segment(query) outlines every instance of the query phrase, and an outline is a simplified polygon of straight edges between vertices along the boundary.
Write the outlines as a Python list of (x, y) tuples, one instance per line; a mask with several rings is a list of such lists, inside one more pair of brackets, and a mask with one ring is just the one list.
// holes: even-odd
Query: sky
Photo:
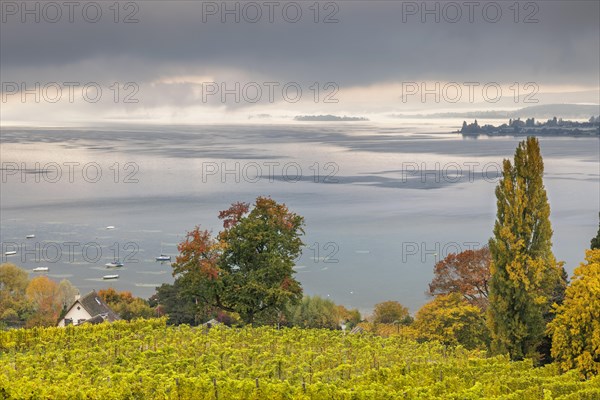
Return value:
[(532, 105), (559, 103), (600, 104), (600, 1), (403, 2), (399, 1), (257, 1), (229, 2), (177, 1), (15, 2), (2, 0), (0, 32), (1, 125), (24, 124), (37, 125), (127, 122), (186, 123), (283, 120), (296, 116), (328, 114), (366, 117), (375, 120), (392, 115), (442, 111), (515, 109)]

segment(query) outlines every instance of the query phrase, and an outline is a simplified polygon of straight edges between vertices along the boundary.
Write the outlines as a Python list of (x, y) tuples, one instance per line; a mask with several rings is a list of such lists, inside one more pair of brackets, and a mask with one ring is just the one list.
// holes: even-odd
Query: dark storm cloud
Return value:
[[(269, 22), (264, 2), (256, 2), (263, 9), (263, 16), (257, 23), (242, 21), (221, 23), (219, 15), (206, 16), (208, 22), (202, 22), (206, 2), (171, 2), (137, 1), (136, 23), (115, 23), (109, 2), (100, 2), (104, 14), (98, 23), (85, 22), (76, 8), (74, 23), (69, 22), (65, 14), (58, 23), (47, 23), (42, 15), (40, 23), (19, 21), (19, 15), (8, 15), (4, 3), (0, 36), (2, 80), (79, 79), (101, 79), (150, 81), (163, 76), (199, 74), (226, 69), (278, 81), (335, 81), (342, 86), (363, 85), (393, 81), (419, 80), (490, 81), (529, 81), (597, 86), (599, 65), (599, 1), (549, 1), (521, 2), (517, 24), (511, 2), (497, 2), (503, 13), (498, 23), (487, 22), (481, 14), (486, 2), (479, 2), (474, 13), (474, 22), (469, 22), (468, 9), (462, 1), (456, 2), (464, 15), (455, 23), (448, 22), (442, 13), (440, 23), (435, 23), (430, 15), (427, 23), (421, 23), (419, 14), (406, 16), (408, 22), (403, 22), (403, 2), (338, 1), (337, 23), (313, 23), (314, 13), (308, 8), (313, 2), (299, 2), (304, 14), (298, 23), (288, 23), (282, 17), (283, 2), (275, 8), (273, 24)], [(538, 23), (522, 23), (531, 12)], [(319, 17), (320, 21), (334, 9), (322, 9)], [(130, 12), (121, 9), (120, 21)], [(446, 3), (440, 2), (440, 11)]]

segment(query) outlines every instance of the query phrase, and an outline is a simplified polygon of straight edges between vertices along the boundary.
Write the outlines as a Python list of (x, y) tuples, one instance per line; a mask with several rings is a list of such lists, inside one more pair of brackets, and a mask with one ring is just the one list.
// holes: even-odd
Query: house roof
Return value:
[(105, 321), (104, 317), (101, 315), (97, 315), (93, 317), (84, 321), (83, 323), (86, 324), (97, 324), (101, 323)]
[(93, 291), (86, 295), (80, 298), (78, 301), (89, 314), (93, 317), (100, 315), (107, 316), (102, 319), (112, 322), (121, 318), (113, 311), (110, 308), (100, 297), (94, 289)]
[(202, 324), (204, 326), (210, 328), (215, 326), (219, 326), (221, 325), (225, 326), (220, 322), (215, 319), (212, 319)]
[(356, 325), (350, 332), (350, 334), (360, 334), (365, 332), (364, 328), (361, 328), (363, 327)]

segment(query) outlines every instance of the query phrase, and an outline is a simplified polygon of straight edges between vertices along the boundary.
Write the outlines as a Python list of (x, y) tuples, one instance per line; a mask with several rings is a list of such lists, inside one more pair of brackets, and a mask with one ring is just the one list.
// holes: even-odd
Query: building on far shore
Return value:
[(69, 325), (79, 325), (85, 322), (95, 324), (107, 321), (112, 322), (120, 319), (119, 315), (114, 312), (110, 308), (98, 295), (95, 290), (82, 297), (76, 299), (72, 306), (68, 310), (63, 319), (59, 321), (58, 326), (61, 327)]

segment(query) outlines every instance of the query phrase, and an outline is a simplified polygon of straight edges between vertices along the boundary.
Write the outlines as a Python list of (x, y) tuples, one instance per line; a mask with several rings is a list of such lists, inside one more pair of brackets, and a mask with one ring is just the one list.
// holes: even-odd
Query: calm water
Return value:
[[(2, 128), (2, 159), (1, 221), (2, 262), (10, 261), (30, 270), (42, 266), (49, 267), (48, 275), (56, 280), (67, 278), (83, 292), (110, 286), (148, 298), (162, 282), (172, 282), (170, 265), (153, 261), (160, 253), (176, 256), (176, 245), (196, 224), (217, 232), (221, 227), (216, 215), (234, 201), (252, 202), (257, 195), (269, 195), (306, 218), (306, 249), (297, 264), (297, 276), (307, 293), (329, 296), (337, 302), (369, 312), (375, 303), (390, 299), (399, 300), (414, 311), (428, 299), (424, 293), (431, 278), (434, 263), (448, 253), (484, 245), (491, 234), (495, 213), (494, 189), (502, 158), (512, 157), (519, 138), (465, 139), (459, 135), (446, 133), (456, 128), (424, 122), (407, 125), (333, 124), (170, 127), (112, 127), (104, 129), (46, 129)], [(597, 229), (600, 197), (599, 139), (548, 138), (540, 140), (545, 163), (545, 182), (552, 209), (554, 251), (558, 259), (565, 261), (569, 273), (583, 258), (584, 250)], [(117, 273), (103, 266), (117, 256), (126, 264)], [(119, 273), (119, 281), (102, 281), (103, 274)], [(18, 251), (13, 257), (3, 255), (10, 250)]]

